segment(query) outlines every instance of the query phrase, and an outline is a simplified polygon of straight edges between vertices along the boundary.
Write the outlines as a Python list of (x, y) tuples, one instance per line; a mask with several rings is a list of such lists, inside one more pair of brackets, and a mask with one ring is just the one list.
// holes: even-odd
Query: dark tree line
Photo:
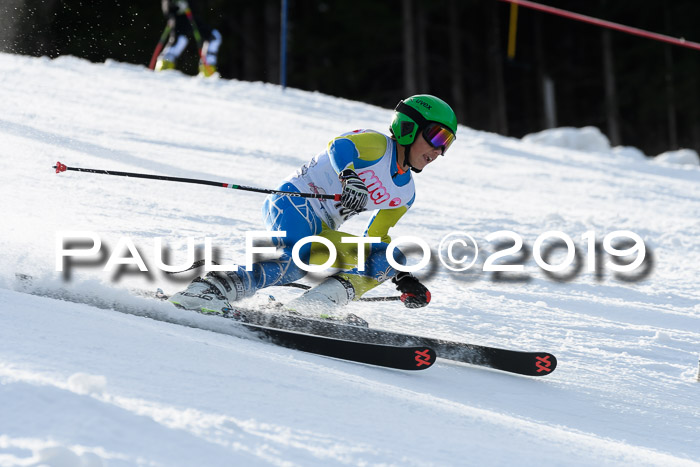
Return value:
[[(511, 5), (494, 0), (334, 0), (289, 0), (288, 85), (392, 108), (401, 97), (420, 92), (435, 94), (452, 103), (462, 123), (475, 128), (518, 137), (551, 126), (597, 126), (616, 144), (635, 145), (651, 155), (677, 147), (700, 149), (700, 125), (698, 79), (700, 75), (700, 52), (629, 35), (527, 9), (519, 8), (516, 56), (510, 60), (506, 55)], [(147, 65), (165, 24), (158, 0), (3, 0), (0, 10), (0, 51), (53, 57), (67, 53), (97, 62), (110, 59)], [(280, 21), (280, 0), (190, 0), (203, 5), (207, 22), (221, 31), (224, 39), (220, 54), (220, 73), (225, 78), (279, 83)], [(545, 4), (700, 43), (700, 3), (696, 0), (538, 0)], [(196, 74), (197, 55), (192, 48), (179, 66), (185, 73)]]

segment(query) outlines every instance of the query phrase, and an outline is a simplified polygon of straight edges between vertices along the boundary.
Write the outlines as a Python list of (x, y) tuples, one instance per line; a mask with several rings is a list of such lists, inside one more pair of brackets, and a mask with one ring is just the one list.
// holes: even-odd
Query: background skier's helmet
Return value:
[(454, 139), (457, 129), (457, 119), (455, 113), (447, 103), (433, 95), (416, 95), (399, 102), (395, 110), (393, 120), (391, 124), (391, 131), (398, 143), (404, 146), (409, 146), (414, 142), (418, 133), (425, 130), (434, 123), (448, 130), (451, 135), (447, 137), (444, 145), (446, 150)]

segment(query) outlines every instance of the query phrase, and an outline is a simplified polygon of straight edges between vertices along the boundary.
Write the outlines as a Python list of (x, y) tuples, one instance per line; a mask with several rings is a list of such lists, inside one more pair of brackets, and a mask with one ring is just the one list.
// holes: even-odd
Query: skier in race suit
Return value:
[(217, 71), (217, 63), (218, 53), (222, 40), (221, 33), (216, 29), (211, 28), (204, 20), (204, 12), (208, 10), (207, 0), (161, 0), (163, 13), (168, 22), (169, 34), (169, 41), (159, 56), (155, 66), (155, 71), (175, 69), (178, 60), (188, 45), (190, 35), (198, 42), (197, 47), (201, 45), (199, 71), (202, 76), (208, 77), (214, 75)]
[[(357, 130), (332, 139), (325, 151), (319, 154), (293, 174), (278, 189), (282, 191), (309, 193), (343, 194), (339, 201), (273, 194), (267, 197), (263, 207), (264, 222), (269, 231), (286, 231), (286, 236), (273, 239), (283, 253), (278, 259), (255, 262), (250, 272), (240, 265), (235, 271), (209, 273), (196, 279), (183, 291), (173, 295), (169, 300), (181, 307), (208, 313), (220, 313), (234, 301), (254, 295), (257, 290), (274, 285), (283, 285), (301, 279), (307, 273), (292, 260), (292, 249), (297, 242), (308, 236), (323, 236), (335, 245), (338, 255), (333, 267), (341, 269), (301, 296), (285, 304), (288, 309), (302, 312), (310, 310), (325, 312), (358, 299), (367, 291), (390, 279), (401, 293), (401, 299), (408, 308), (426, 307), (430, 300), (430, 291), (410, 273), (397, 271), (387, 262), (386, 253), (390, 239), (388, 232), (410, 208), (416, 198), (412, 173), (419, 173), (446, 151), (454, 140), (457, 128), (457, 119), (449, 105), (439, 98), (429, 95), (416, 95), (399, 102), (394, 113), (389, 136), (370, 130)], [(365, 210), (374, 212), (364, 233), (364, 237), (377, 237), (382, 241), (365, 246), (364, 272), (357, 267), (358, 244), (343, 243), (341, 238), (353, 236), (338, 230), (348, 218)], [(299, 249), (299, 257), (306, 264), (325, 264), (329, 254), (326, 246), (316, 243), (307, 243)], [(405, 265), (406, 259), (398, 249), (394, 249), (394, 261)]]

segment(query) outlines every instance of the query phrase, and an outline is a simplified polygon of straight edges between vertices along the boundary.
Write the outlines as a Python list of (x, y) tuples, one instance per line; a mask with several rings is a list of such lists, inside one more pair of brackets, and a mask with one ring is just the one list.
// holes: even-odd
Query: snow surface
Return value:
[(688, 149), (682, 149), (680, 150), (663, 152), (655, 158), (654, 162), (658, 163), (683, 165), (696, 166), (700, 166), (700, 157), (696, 151)]
[[(392, 232), (393, 236), (415, 235), (427, 240), (435, 252), (446, 234), (459, 230), (474, 236), (483, 252), (470, 272), (453, 273), (434, 260), (432, 273), (420, 272), (434, 296), (428, 308), (411, 311), (395, 303), (353, 303), (347, 308), (377, 327), (515, 349), (551, 351), (560, 359), (556, 372), (543, 378), (522, 377), (442, 360), (426, 372), (402, 372), (325, 358), (238, 337), (220, 319), (188, 313), (128, 292), (161, 287), (170, 294), (184, 286), (160, 274), (110, 273), (95, 264), (73, 268), (68, 282), (55, 268), (57, 231), (94, 230), (112, 251), (121, 237), (129, 237), (152, 267), (154, 238), (160, 237), (171, 250), (173, 263), (186, 263), (186, 236), (211, 237), (226, 261), (243, 261), (245, 230), (261, 230), (262, 195), (202, 186), (70, 172), (56, 175), (51, 167), (58, 160), (70, 166), (183, 176), (273, 188), (336, 135), (357, 128), (387, 129), (392, 111), (346, 100), (259, 83), (190, 78), (176, 72), (152, 73), (142, 67), (111, 62), (95, 64), (66, 56), (53, 60), (1, 54), (0, 59), (0, 189), (2, 216), (0, 283), (0, 465), (109, 466), (134, 465), (700, 465), (700, 383), (696, 379), (700, 342), (700, 167), (652, 164), (636, 150), (599, 145), (573, 148), (548, 144), (546, 138), (519, 140), (461, 127), (451, 151), (415, 178), (419, 196), (410, 212)], [(556, 282), (528, 259), (525, 280), (498, 280), (480, 268), (495, 246), (485, 238), (500, 229), (517, 232), (530, 248), (544, 231), (559, 230), (570, 235), (586, 259), (584, 232), (594, 230), (598, 239), (615, 230), (631, 230), (642, 237), (654, 260), (646, 278), (633, 282), (618, 277), (606, 266), (598, 279), (584, 267), (571, 281)], [(366, 216), (349, 221), (346, 231), (361, 233)], [(270, 290), (283, 301), (297, 293), (292, 289)], [(388, 283), (370, 294), (395, 294)], [(32, 275), (32, 280), (17, 280), (16, 273)]]
[(523, 142), (553, 146), (591, 152), (597, 152), (602, 153), (611, 151), (610, 140), (596, 127), (588, 126), (581, 128), (566, 127), (549, 129), (527, 135), (522, 138)]

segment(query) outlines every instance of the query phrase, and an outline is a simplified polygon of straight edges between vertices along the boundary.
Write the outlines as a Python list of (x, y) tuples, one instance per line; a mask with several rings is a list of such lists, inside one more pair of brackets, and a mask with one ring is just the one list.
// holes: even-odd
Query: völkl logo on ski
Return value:
[(548, 355), (544, 357), (537, 356), (536, 358), (537, 362), (536, 361), (537, 372), (540, 373), (544, 371), (546, 372), (550, 372), (551, 371), (550, 366), (551, 368), (552, 363), (550, 360), (550, 356)]
[(431, 361), (432, 357), (430, 354), (430, 349), (426, 349), (421, 351), (417, 350), (415, 352), (416, 355), (415, 358), (417, 365), (415, 366), (420, 367), (426, 365), (430, 366), (432, 363)]

